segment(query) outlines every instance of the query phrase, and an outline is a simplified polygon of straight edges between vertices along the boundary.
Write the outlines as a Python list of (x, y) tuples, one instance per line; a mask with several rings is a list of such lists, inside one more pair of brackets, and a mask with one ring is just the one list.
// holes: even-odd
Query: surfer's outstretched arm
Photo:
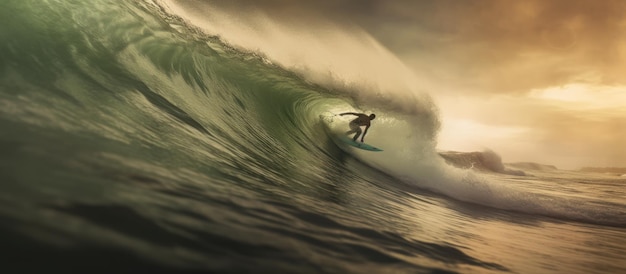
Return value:
[(359, 116), (359, 114), (358, 113), (350, 112), (344, 112), (346, 113), (341, 113), (340, 116), (343, 116), (349, 114), (357, 116)]

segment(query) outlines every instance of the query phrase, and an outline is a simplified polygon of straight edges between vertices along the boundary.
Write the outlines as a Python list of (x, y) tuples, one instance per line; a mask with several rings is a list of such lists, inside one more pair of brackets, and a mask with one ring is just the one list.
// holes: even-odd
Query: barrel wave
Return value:
[[(186, 10), (209, 6), (211, 1), (189, 1), (186, 8), (177, 1), (58, 1), (9, 0), (0, 5), (0, 149), (0, 179), (2, 183), (0, 197), (1, 238), (10, 251), (8, 266), (27, 271), (49, 269), (106, 272), (124, 270), (202, 270), (219, 272), (351, 273), (484, 272), (534, 271), (536, 266), (517, 261), (507, 263), (494, 253), (476, 250), (482, 236), (471, 227), (481, 227), (480, 219), (502, 231), (545, 222), (582, 224), (611, 237), (618, 237), (624, 224), (623, 203), (614, 195), (602, 200), (592, 195), (568, 192), (567, 182), (561, 185), (567, 195), (526, 188), (525, 183), (541, 181), (535, 177), (479, 172), (450, 165), (437, 149), (437, 133), (441, 123), (435, 101), (415, 83), (405, 66), (365, 33), (338, 26), (306, 43), (323, 40), (331, 57), (294, 54), (304, 49), (275, 50), (275, 40), (237, 40), (239, 29), (218, 24), (227, 17), (217, 9), (201, 12), (216, 16), (209, 22)], [(378, 153), (338, 148), (328, 131), (346, 132), (349, 118), (335, 115), (346, 110), (377, 114), (366, 140), (386, 150)], [(381, 67), (327, 66), (338, 55), (363, 59), (364, 52)], [(288, 36), (284, 26), (271, 26), (272, 32)], [(21, 266), (18, 262), (27, 258), (41, 263)], [(569, 266), (571, 271), (586, 271), (585, 264)]]

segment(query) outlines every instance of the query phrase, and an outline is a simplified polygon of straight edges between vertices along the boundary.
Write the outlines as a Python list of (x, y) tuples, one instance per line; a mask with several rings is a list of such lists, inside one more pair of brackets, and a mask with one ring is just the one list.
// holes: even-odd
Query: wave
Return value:
[(533, 170), (552, 171), (556, 171), (557, 167), (553, 165), (549, 165), (531, 162), (518, 162), (514, 163), (508, 163), (507, 165), (517, 168), (529, 170)]
[(196, 1), (195, 2), (158, 0), (154, 2), (168, 14), (177, 16), (181, 19), (179, 23), (190, 26), (212, 36), (242, 52), (248, 52), (260, 56), (266, 61), (298, 74), (310, 83), (320, 84), (332, 92), (349, 97), (357, 107), (397, 112), (413, 115), (429, 116), (432, 124), (430, 131), (435, 134), (439, 126), (435, 111), (436, 107), (428, 94), (421, 90), (414, 74), (394, 55), (367, 33), (356, 26), (341, 25), (321, 20), (307, 20), (305, 24), (295, 22), (266, 14), (259, 10), (244, 8), (233, 10), (222, 7), (219, 3)]
[(515, 170), (506, 168), (502, 161), (501, 157), (498, 154), (491, 150), (487, 150), (482, 152), (455, 152), (451, 151), (445, 152), (440, 152), (439, 155), (445, 159), (446, 163), (462, 169), (474, 169), (480, 171), (487, 171), (512, 175), (525, 176), (524, 172), (520, 170)]
[(626, 168), (620, 167), (584, 167), (580, 169), (580, 171), (585, 172), (590, 172), (607, 173), (620, 175), (621, 174), (626, 174)]
[[(506, 181), (447, 164), (437, 150), (437, 135), (440, 123), (436, 104), (430, 96), (419, 89), (419, 81), (400, 61), (366, 33), (353, 27), (326, 24), (321, 33), (303, 35), (307, 32), (262, 14), (232, 13), (199, 1), (164, 1), (128, 3), (103, 7), (107, 2), (84, 5), (65, 3), (52, 6), (40, 5), (30, 17), (12, 17), (12, 24), (21, 28), (2, 28), (13, 38), (0, 46), (3, 69), (1, 108), (3, 119), (15, 124), (30, 126), (65, 143), (82, 143), (102, 159), (159, 172), (159, 176), (174, 180), (177, 176), (153, 167), (160, 164), (185, 170), (197, 168), (230, 182), (280, 186), (305, 189), (312, 179), (323, 181), (330, 172), (342, 173), (344, 154), (334, 146), (325, 133), (318, 115), (348, 111), (376, 112), (378, 116), (366, 140), (386, 150), (378, 154), (355, 151), (350, 155), (404, 184), (438, 193), (457, 200), (516, 211), (611, 225), (626, 224), (620, 204), (581, 203), (577, 200), (537, 193), (509, 185)], [(344, 131), (348, 121), (335, 118), (328, 124), (333, 130)], [(68, 15), (55, 22), (43, 20), (36, 15), (48, 13)], [(502, 168), (495, 162), (483, 162), (484, 168)], [(43, 43), (32, 43), (33, 37), (43, 37)], [(251, 24), (260, 27), (248, 29)]]
[[(383, 148), (385, 152), (376, 155), (354, 150), (352, 154), (368, 165), (391, 175), (405, 183), (463, 201), (509, 210), (595, 223), (617, 225), (626, 223), (617, 204), (601, 204), (592, 199), (588, 202), (594, 206), (583, 205), (569, 198), (555, 197), (518, 188), (500, 179), (489, 178), (464, 167), (467, 163), (474, 163), (474, 168), (512, 175), (525, 175), (523, 171), (505, 168), (497, 154), (489, 151), (480, 153), (437, 153), (437, 135), (440, 124), (437, 107), (429, 95), (419, 89), (418, 77), (413, 74), (392, 54), (361, 29), (317, 21), (319, 32), (311, 33), (311, 22), (303, 29), (257, 11), (223, 9), (218, 5), (191, 4), (178, 1), (157, 1), (168, 13), (177, 15), (185, 22), (219, 38), (224, 42), (244, 52), (253, 52), (286, 70), (294, 72), (310, 83), (320, 84), (331, 94), (348, 97), (347, 104), (329, 105), (322, 104), (322, 108), (309, 110), (314, 112), (335, 114), (343, 111), (364, 110), (377, 113), (375, 124), (367, 138), (369, 142)], [(339, 132), (345, 131), (346, 119), (332, 118), (325, 121), (332, 130)], [(233, 16), (242, 20), (232, 20)]]

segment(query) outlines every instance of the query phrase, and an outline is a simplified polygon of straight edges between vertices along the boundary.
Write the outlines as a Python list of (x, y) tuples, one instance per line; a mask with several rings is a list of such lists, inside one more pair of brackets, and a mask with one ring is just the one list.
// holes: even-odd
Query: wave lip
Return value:
[(257, 9), (226, 7), (230, 5), (217, 2), (154, 0), (163, 12), (180, 20), (179, 24), (183, 24), (202, 32), (208, 36), (218, 37), (221, 42), (241, 52), (250, 53), (262, 57), (264, 61), (295, 73), (305, 81), (316, 84), (337, 95), (351, 98), (354, 104), (361, 108), (374, 106), (377, 110), (382, 110), (416, 116), (430, 116), (434, 120), (436, 115), (431, 98), (423, 89), (417, 75), (396, 56), (364, 30), (354, 25), (347, 25), (321, 19), (313, 19), (306, 24), (295, 22), (287, 15), (271, 15)]

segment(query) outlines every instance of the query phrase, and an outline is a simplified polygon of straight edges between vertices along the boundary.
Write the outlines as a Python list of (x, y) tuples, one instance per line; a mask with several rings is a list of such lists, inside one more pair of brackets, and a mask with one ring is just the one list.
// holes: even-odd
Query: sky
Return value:
[(438, 145), (441, 150), (474, 151), (488, 148), (500, 154), (505, 162), (529, 161), (555, 165), (564, 169), (575, 169), (585, 166), (626, 166), (626, 39), (626, 0), (536, 0), (514, 1), (482, 0), (393, 1), (389, 0), (329, 0), (307, 1), (273, 0), (239, 0), (235, 1), (221, 1), (220, 5), (235, 8), (262, 11), (270, 17), (290, 18), (303, 22), (320, 18), (361, 28), (394, 54), (419, 77), (422, 86), (435, 100), (439, 106), (442, 124)]

